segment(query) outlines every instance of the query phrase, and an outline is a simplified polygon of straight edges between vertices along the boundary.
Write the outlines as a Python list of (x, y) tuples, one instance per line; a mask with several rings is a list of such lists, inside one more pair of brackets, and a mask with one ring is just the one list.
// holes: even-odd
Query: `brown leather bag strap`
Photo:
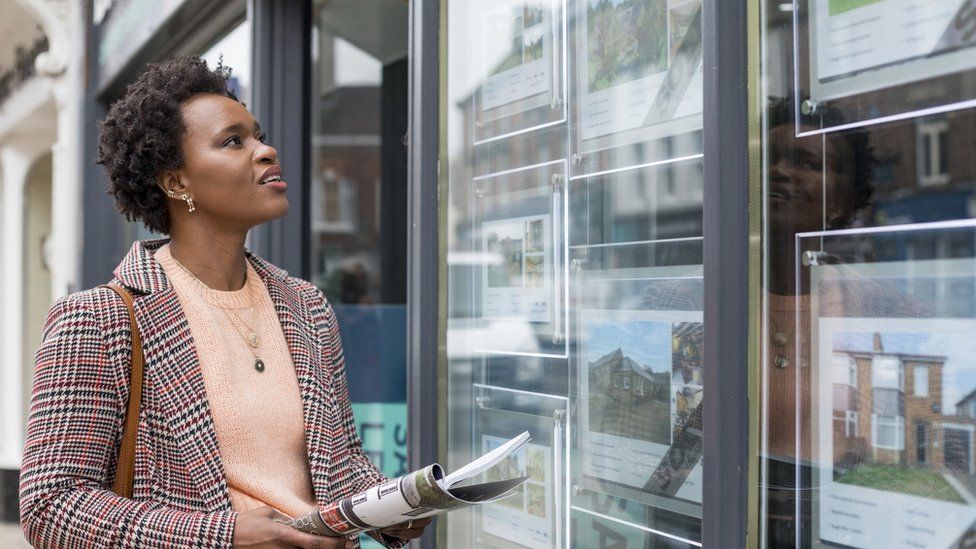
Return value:
[(132, 340), (132, 346), (130, 378), (130, 391), (122, 440), (117, 462), (117, 466), (113, 489), (114, 493), (126, 498), (131, 498), (133, 491), (135, 451), (139, 420), (143, 382), (144, 359), (141, 338), (136, 321), (134, 310), (134, 299), (130, 293), (119, 285), (106, 284), (101, 286), (112, 289), (122, 298), (128, 310)]

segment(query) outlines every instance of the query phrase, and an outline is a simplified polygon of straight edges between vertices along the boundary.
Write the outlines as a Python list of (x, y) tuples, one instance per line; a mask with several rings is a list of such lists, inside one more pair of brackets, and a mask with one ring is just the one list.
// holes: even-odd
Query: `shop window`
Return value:
[(948, 169), (948, 154), (949, 126), (947, 120), (943, 118), (923, 119), (916, 124), (916, 140), (918, 181), (922, 185), (934, 185), (943, 184), (949, 181), (950, 175)]
[(244, 104), (251, 104), (251, 57), (252, 53), (250, 20), (246, 20), (235, 27), (199, 55), (207, 61), (209, 67), (213, 68), (219, 64), (232, 69), (231, 76), (228, 82), (228, 86)]
[[(341, 330), (352, 405), (365, 452), (387, 477), (396, 477), (407, 473), (406, 424), (406, 268), (407, 156), (404, 136), (407, 131), (407, 60), (408, 8), (405, 2), (348, 1), (312, 0), (310, 89), (306, 95), (310, 102), (309, 216), (308, 239), (312, 281), (324, 292), (332, 305)], [(376, 541), (363, 536), (360, 541), (364, 549), (381, 548)]]

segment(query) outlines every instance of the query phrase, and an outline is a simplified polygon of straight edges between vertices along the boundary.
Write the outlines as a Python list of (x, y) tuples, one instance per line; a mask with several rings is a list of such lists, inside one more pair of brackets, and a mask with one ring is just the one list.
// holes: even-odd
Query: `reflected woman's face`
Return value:
[(182, 104), (182, 114), (186, 131), (182, 141), (184, 164), (177, 172), (181, 183), (196, 204), (196, 211), (190, 215), (208, 218), (215, 227), (246, 230), (261, 223), (284, 216), (289, 208), (285, 182), (267, 182), (268, 175), (280, 172), (276, 150), (265, 142), (265, 135), (251, 113), (240, 103), (230, 98), (213, 94), (202, 94), (191, 98)]
[[(847, 145), (840, 140), (832, 139), (825, 140), (820, 136), (795, 138), (793, 125), (788, 124), (772, 128), (769, 132), (769, 165), (767, 199), (770, 228), (775, 233), (792, 235), (798, 232), (823, 230), (825, 219), (839, 218), (844, 219), (849, 218), (852, 206), (853, 163)], [(826, 197), (827, 211), (823, 212), (823, 205)]]

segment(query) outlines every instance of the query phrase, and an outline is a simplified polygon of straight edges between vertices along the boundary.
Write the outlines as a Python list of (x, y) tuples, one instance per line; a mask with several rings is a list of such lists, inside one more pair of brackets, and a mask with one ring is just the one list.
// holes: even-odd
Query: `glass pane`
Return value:
[(703, 390), (702, 231), (702, 94), (701, 1), (692, 0), (442, 0), (447, 15), (445, 80), (447, 195), (445, 201), (447, 270), (448, 470), (464, 464), (500, 440), (527, 429), (534, 439), (516, 468), (543, 467), (512, 500), (446, 517), (448, 547), (684, 547), (701, 545), (701, 406)]
[(969, 464), (973, 424), (966, 395), (976, 388), (970, 343), (976, 326), (976, 244), (972, 219), (976, 214), (972, 188), (976, 159), (966, 152), (976, 133), (972, 24), (973, 4), (962, 0), (803, 0), (793, 3), (763, 1), (762, 88), (767, 94), (763, 115), (762, 208), (762, 392), (761, 545), (765, 547), (954, 547), (969, 544), (976, 519), (973, 470)]
[[(407, 7), (405, 3), (368, 0), (337, 2), (318, 0), (313, 3), (311, 103), (310, 230), (310, 280), (323, 290), (333, 307), (341, 330), (353, 410), (365, 452), (384, 474), (394, 477), (407, 473), (406, 437), (406, 261), (406, 148), (403, 140), (407, 123)], [(380, 544), (362, 535), (363, 547), (378, 548)]]
[(251, 104), (251, 58), (252, 50), (251, 37), (252, 31), (250, 21), (246, 20), (234, 28), (205, 51), (200, 53), (201, 57), (207, 61), (209, 67), (214, 68), (220, 63), (232, 69), (231, 77), (228, 82), (228, 88), (235, 92), (239, 99), (246, 104)]

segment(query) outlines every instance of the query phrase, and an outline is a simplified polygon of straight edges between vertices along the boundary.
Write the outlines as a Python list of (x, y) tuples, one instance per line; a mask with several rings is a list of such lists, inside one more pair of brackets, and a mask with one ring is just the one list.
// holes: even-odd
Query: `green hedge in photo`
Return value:
[(882, 1), (883, 0), (829, 0), (829, 15), (832, 16), (836, 15), (859, 8)]
[(967, 503), (958, 493), (940, 474), (929, 470), (889, 465), (872, 464), (858, 466), (837, 479), (841, 483), (928, 498), (963, 504)]

